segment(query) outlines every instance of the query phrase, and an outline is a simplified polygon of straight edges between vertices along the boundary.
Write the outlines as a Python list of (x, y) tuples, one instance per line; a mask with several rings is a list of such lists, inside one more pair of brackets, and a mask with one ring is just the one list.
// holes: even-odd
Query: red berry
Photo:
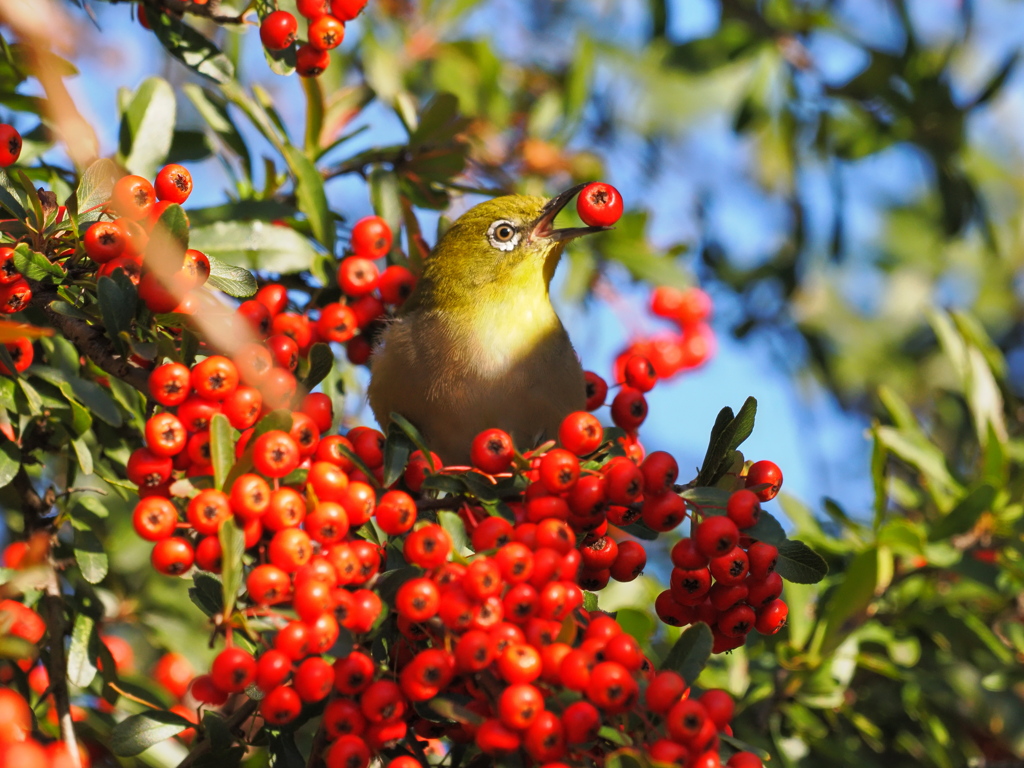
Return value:
[(757, 616), (750, 606), (743, 604), (734, 606), (726, 611), (719, 617), (718, 626), (721, 632), (730, 637), (743, 637), (754, 627)]
[(781, 487), (783, 480), (782, 472), (777, 465), (770, 461), (762, 460), (752, 464), (748, 471), (745, 484), (747, 488), (764, 484), (769, 486), (756, 492), (757, 497), (762, 501), (769, 501), (777, 495)]
[(756, 579), (764, 579), (775, 570), (778, 558), (778, 549), (773, 545), (762, 542), (755, 542), (747, 550), (750, 571), (750, 575)]
[(354, 19), (364, 8), (369, 0), (330, 0), (330, 12), (336, 17), (344, 21), (348, 21)]
[(624, 380), (627, 385), (643, 392), (648, 392), (653, 388), (657, 381), (658, 376), (650, 360), (643, 356), (634, 354), (627, 359), (624, 371)]
[(22, 138), (20, 134), (13, 126), (6, 124), (0, 124), (0, 167), (7, 167), (18, 161), (22, 148)]
[(240, 648), (227, 648), (216, 656), (212, 664), (210, 675), (214, 684), (220, 689), (229, 693), (237, 693), (242, 691), (255, 680), (257, 665), (252, 655)]
[(351, 238), (351, 246), (356, 256), (372, 259), (376, 259), (386, 255), (391, 248), (392, 242), (392, 233), (388, 224), (381, 218), (377, 216), (371, 216), (362, 219), (354, 225)]
[(300, 46), (296, 53), (296, 72), (302, 77), (316, 77), (323, 73), (329, 65), (330, 61), (330, 57), (327, 51), (318, 49), (307, 43)]
[(294, 689), (288, 686), (281, 685), (269, 691), (260, 704), (260, 711), (265, 720), (272, 725), (284, 725), (294, 720), (300, 714), (302, 706), (301, 699)]
[(550, 493), (560, 493), (569, 489), (576, 483), (580, 473), (579, 462), (576, 456), (566, 450), (556, 448), (547, 452), (541, 459), (539, 467), (539, 480)]
[(120, 215), (130, 220), (136, 221), (146, 216), (156, 201), (155, 191), (152, 184), (145, 178), (135, 175), (127, 175), (118, 180), (114, 185), (111, 196), (111, 207)]
[(558, 440), (565, 448), (578, 456), (584, 456), (593, 452), (600, 446), (603, 440), (604, 430), (599, 420), (589, 412), (583, 411), (577, 411), (566, 416), (559, 427)]
[(293, 15), (286, 11), (278, 10), (270, 13), (262, 21), (260, 27), (260, 38), (263, 45), (269, 50), (281, 50), (291, 47), (294, 42), (298, 27), (297, 21)]
[(754, 625), (758, 632), (767, 635), (776, 633), (785, 626), (788, 615), (788, 606), (781, 598), (773, 601), (758, 611), (755, 624)]
[(634, 431), (641, 425), (646, 418), (648, 411), (648, 406), (643, 393), (633, 387), (623, 386), (613, 400), (611, 408), (612, 418), (617, 426), (628, 431)]
[(329, 14), (325, 14), (310, 22), (308, 30), (308, 36), (309, 44), (315, 48), (324, 51), (330, 50), (340, 45), (345, 37), (345, 25), (341, 20)]
[(746, 489), (742, 489), (733, 493), (728, 500), (726, 508), (727, 515), (736, 525), (740, 530), (752, 527), (757, 523), (760, 513), (759, 499), (756, 494)]
[(510, 467), (515, 455), (514, 447), (511, 436), (507, 433), (498, 429), (488, 429), (478, 434), (474, 439), (470, 448), (470, 458), (473, 465), (487, 474), (494, 475), (507, 471)]
[(185, 202), (193, 190), (193, 183), (191, 175), (187, 169), (180, 165), (171, 163), (165, 166), (158, 172), (154, 184), (154, 189), (158, 200), (172, 203), (181, 204)]
[(739, 543), (739, 531), (735, 523), (726, 516), (706, 517), (697, 527), (693, 534), (693, 538), (699, 551), (708, 558), (712, 559), (727, 554)]
[(400, 306), (411, 294), (417, 282), (415, 275), (405, 267), (398, 265), (393, 265), (386, 268), (380, 277), (378, 284), (381, 297), (386, 304)]
[(353, 256), (343, 259), (339, 264), (337, 276), (339, 285), (344, 293), (353, 297), (359, 297), (370, 293), (377, 288), (380, 278), (379, 270), (375, 262), (368, 258), (360, 256)]
[(586, 390), (586, 410), (593, 411), (605, 403), (608, 390), (608, 386), (606, 381), (595, 373), (588, 371), (585, 372)]
[(609, 226), (615, 223), (621, 217), (623, 210), (623, 201), (617, 189), (607, 184), (596, 182), (588, 185), (581, 191), (577, 200), (577, 211), (583, 221), (589, 226)]

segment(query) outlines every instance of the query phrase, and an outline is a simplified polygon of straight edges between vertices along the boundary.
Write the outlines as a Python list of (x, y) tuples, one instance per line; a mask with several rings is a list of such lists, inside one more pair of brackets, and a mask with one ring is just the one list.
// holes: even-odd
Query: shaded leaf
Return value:
[(329, 345), (322, 342), (316, 342), (310, 349), (308, 354), (309, 368), (302, 382), (303, 386), (310, 391), (323, 381), (330, 373), (336, 361)]
[(118, 157), (123, 166), (130, 172), (148, 179), (153, 177), (164, 162), (170, 149), (173, 138), (176, 110), (176, 102), (173, 87), (165, 80), (158, 77), (150, 77), (143, 81), (132, 97), (123, 114), (120, 126)]
[(234, 449), (236, 437), (235, 432), (226, 416), (222, 413), (217, 413), (211, 418), (209, 429), (210, 440), (209, 445), (211, 462), (214, 474), (214, 487), (219, 490), (223, 490), (225, 479), (235, 460)]
[(748, 397), (736, 417), (731, 417), (731, 410), (723, 409), (717, 418), (709, 447), (696, 482), (697, 486), (712, 486), (729, 470), (732, 452), (751, 434), (754, 426), (757, 402), (753, 397)]
[(187, 729), (194, 727), (192, 723), (182, 716), (170, 711), (150, 710), (146, 712), (130, 716), (115, 726), (110, 734), (109, 749), (118, 757), (131, 757), (141, 753), (150, 747)]
[(103, 580), (108, 571), (108, 558), (98, 537), (90, 530), (75, 529), (74, 538), (74, 551), (76, 560), (84, 578), (91, 584), (96, 584)]
[(235, 298), (247, 298), (256, 294), (258, 285), (252, 273), (245, 269), (225, 264), (217, 259), (210, 257), (210, 264), (211, 272), (207, 284)]
[(702, 670), (710, 657), (714, 642), (711, 628), (703, 622), (699, 622), (684, 630), (666, 657), (661, 669), (674, 671), (681, 675), (688, 685), (693, 685)]
[(743, 534), (748, 535), (759, 541), (765, 542), (770, 544), (777, 545), (786, 540), (786, 534), (783, 528), (776, 518), (769, 513), (762, 510), (759, 517), (757, 524), (749, 528), (743, 530)]
[(813, 584), (822, 580), (828, 573), (828, 566), (824, 559), (805, 544), (798, 540), (787, 539), (778, 545), (779, 555), (776, 570), (784, 579), (795, 583), (806, 584)]
[(273, 224), (263, 221), (236, 221), (226, 220), (191, 229), (191, 241), (193, 247), (226, 264), (250, 269), (283, 274), (295, 273), (309, 270), (317, 254), (308, 239), (290, 227)]
[(296, 196), (299, 210), (305, 214), (309, 222), (314, 238), (321, 243), (329, 253), (333, 253), (335, 241), (333, 219), (328, 206), (322, 177), (313, 163), (295, 147), (288, 145), (285, 149), (285, 157), (295, 178)]
[(211, 41), (180, 19), (168, 14), (161, 13), (147, 6), (144, 10), (149, 25), (169, 53), (195, 71), (215, 82), (223, 84), (233, 79), (235, 73), (233, 64)]
[(982, 513), (990, 509), (996, 495), (996, 489), (986, 484), (976, 488), (969, 493), (945, 516), (937, 521), (931, 528), (928, 534), (929, 541), (940, 541), (955, 535), (967, 532), (973, 527)]
[(218, 535), (222, 550), (221, 577), (222, 581), (222, 600), (223, 612), (225, 616), (230, 616), (234, 609), (235, 600), (244, 577), (242, 558), (245, 548), (245, 534), (230, 517), (220, 527)]
[(84, 172), (80, 180), (75, 194), (78, 213), (77, 221), (81, 224), (96, 221), (102, 213), (102, 207), (110, 198), (114, 184), (122, 174), (115, 163), (106, 157), (92, 163)]
[(31, 250), (27, 244), (21, 243), (16, 246), (13, 258), (15, 266), (20, 273), (29, 280), (61, 282), (65, 276), (64, 270), (59, 266), (53, 263), (42, 254)]
[(17, 473), (21, 463), (21, 451), (19, 447), (15, 442), (4, 439), (0, 446), (0, 488), (7, 486), (13, 479)]
[(384, 455), (383, 474), (383, 485), (388, 488), (402, 476), (411, 454), (415, 446), (403, 430), (395, 422), (389, 425)]

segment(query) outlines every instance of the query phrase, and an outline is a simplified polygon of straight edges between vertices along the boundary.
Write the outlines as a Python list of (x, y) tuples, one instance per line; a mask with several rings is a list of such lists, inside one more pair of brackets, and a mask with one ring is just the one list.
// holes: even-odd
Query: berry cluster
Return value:
[[(138, 296), (154, 314), (169, 313), (193, 314), (197, 307), (193, 291), (205, 283), (210, 273), (209, 257), (196, 249), (187, 249), (177, 254), (167, 247), (167, 237), (157, 237), (155, 229), (169, 208), (183, 204), (192, 192), (193, 182), (188, 170), (178, 164), (169, 164), (159, 171), (153, 183), (141, 176), (129, 175), (120, 178), (114, 185), (105, 215), (111, 217), (94, 222), (86, 231), (82, 239), (85, 254), (99, 266), (97, 277), (111, 277), (117, 269), (123, 271), (138, 288)], [(156, 237), (156, 248), (149, 249), (151, 237)]]
[(330, 52), (344, 41), (346, 23), (356, 18), (366, 6), (368, 0), (297, 0), (297, 12), (307, 20), (306, 41), (298, 44), (298, 21), (292, 13), (284, 10), (275, 10), (263, 17), (260, 27), (260, 39), (266, 49), (273, 52), (294, 51), (296, 72), (303, 77), (314, 77), (320, 75), (330, 64)]
[(692, 527), (691, 536), (678, 541), (671, 550), (672, 570), (669, 589), (660, 594), (655, 603), (656, 614), (667, 624), (679, 627), (702, 621), (710, 626), (714, 637), (714, 653), (721, 653), (743, 645), (752, 628), (765, 635), (777, 633), (786, 623), (789, 608), (781, 598), (783, 580), (775, 570), (779, 550), (770, 543), (756, 541), (740, 532), (757, 524), (760, 514), (760, 503), (776, 496), (783, 478), (777, 466), (769, 461), (759, 461), (751, 466), (746, 477), (747, 487), (736, 491), (729, 497), (724, 516), (707, 516)]
[[(50, 741), (36, 737), (32, 709), (29, 702), (13, 687), (7, 687), (14, 673), (5, 659), (0, 665), (0, 680), (6, 684), (0, 687), (0, 765), (24, 768), (73, 768), (73, 762), (67, 746), (63, 741)], [(36, 611), (20, 602), (10, 599), (0, 600), (0, 635), (22, 640), (35, 646), (41, 641), (46, 631), (45, 623)], [(35, 665), (29, 657), (12, 660), (21, 671), (27, 673), (30, 687), (40, 696), (47, 690), (48, 682), (44, 666)], [(28, 542), (18, 542), (19, 546), (10, 545), (4, 553), (4, 567), (17, 568), (26, 553)], [(86, 750), (80, 750), (82, 768), (87, 768), (90, 764)], [(55, 708), (49, 707), (47, 717), (56, 725)]]
[(713, 331), (707, 322), (712, 310), (711, 298), (697, 287), (682, 290), (667, 286), (659, 286), (652, 291), (650, 308), (653, 314), (671, 321), (677, 328), (635, 340), (617, 357), (616, 368), (619, 382), (623, 380), (628, 362), (634, 356), (645, 357), (649, 362), (658, 378), (667, 379), (702, 365), (713, 355), (715, 344)]

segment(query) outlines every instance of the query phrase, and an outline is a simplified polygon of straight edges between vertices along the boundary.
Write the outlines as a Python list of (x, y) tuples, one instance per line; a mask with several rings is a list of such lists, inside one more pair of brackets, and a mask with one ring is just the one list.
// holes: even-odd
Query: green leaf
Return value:
[(103, 207), (110, 199), (115, 182), (122, 174), (115, 163), (106, 157), (92, 163), (83, 173), (75, 194), (77, 204), (78, 216), (77, 220), (80, 225), (98, 220), (103, 211)]
[(759, 518), (757, 524), (749, 528), (743, 530), (743, 535), (748, 535), (759, 541), (775, 545), (779, 544), (786, 540), (786, 534), (780, 523), (770, 514), (762, 510)]
[[(393, 172), (380, 167), (374, 167), (370, 173), (368, 179), (371, 203), (376, 214), (385, 220), (391, 228), (391, 232), (398, 233), (402, 223), (403, 211), (398, 176)], [(393, 248), (397, 247), (397, 243), (393, 243)]]
[(805, 544), (798, 540), (787, 539), (778, 545), (779, 555), (776, 570), (786, 581), (802, 584), (812, 584), (820, 582), (828, 573), (828, 566), (824, 559)]
[(98, 538), (91, 530), (76, 530), (74, 536), (74, 549), (75, 557), (84, 578), (91, 584), (98, 584), (106, 575), (108, 571), (108, 559)]
[(195, 71), (215, 82), (222, 84), (232, 80), (235, 74), (233, 64), (211, 41), (181, 20), (168, 14), (160, 13), (147, 6), (144, 10), (150, 27), (170, 54)]
[(106, 333), (122, 351), (127, 352), (126, 347), (119, 334), (129, 332), (135, 315), (137, 301), (137, 292), (128, 280), (119, 281), (116, 276), (123, 273), (115, 272), (115, 277), (100, 277), (97, 284), (97, 297), (101, 315), (103, 319)]
[(226, 415), (217, 412), (211, 419), (209, 428), (210, 440), (210, 456), (214, 474), (214, 485), (216, 489), (223, 490), (225, 479), (235, 460), (234, 448), (236, 439), (235, 432)]
[(207, 284), (235, 298), (247, 298), (255, 295), (258, 285), (254, 276), (247, 270), (239, 267), (231, 266), (211, 257), (210, 262), (211, 272)]
[(364, 475), (369, 483), (376, 487), (380, 487), (374, 474), (356, 453), (343, 444), (339, 444), (336, 449), (357, 467)]
[(693, 685), (710, 657), (714, 641), (711, 629), (707, 624), (700, 622), (689, 627), (682, 633), (666, 657), (661, 669), (674, 671), (681, 675), (688, 685)]
[(108, 391), (98, 383), (76, 376), (71, 376), (67, 381), (59, 385), (60, 390), (69, 400), (72, 396), (89, 409), (90, 413), (115, 428), (121, 427), (123, 423), (123, 416), (115, 401)]
[(233, 611), (236, 597), (243, 580), (243, 569), (242, 556), (245, 550), (245, 534), (235, 523), (233, 519), (228, 519), (221, 526), (218, 533), (218, 537), (222, 548), (222, 567), (221, 571), (222, 587), (222, 600), (223, 612), (225, 616), (230, 616)]
[(754, 426), (757, 402), (753, 397), (748, 397), (736, 416), (732, 418), (730, 409), (723, 409), (719, 414), (712, 432), (712, 438), (699, 474), (696, 481), (696, 486), (713, 486), (729, 469), (732, 453), (751, 433)]
[(21, 243), (16, 246), (13, 259), (16, 268), (26, 278), (33, 281), (62, 282), (66, 273), (58, 265), (54, 264), (42, 254), (32, 251), (27, 244)]
[(990, 509), (996, 497), (996, 489), (989, 485), (983, 484), (971, 491), (945, 516), (937, 521), (931, 528), (928, 534), (929, 541), (940, 541), (968, 531), (973, 527), (982, 513)]
[(129, 172), (148, 179), (153, 178), (166, 159), (173, 139), (176, 111), (176, 102), (173, 88), (167, 81), (157, 77), (150, 77), (143, 81), (132, 97), (124, 112), (120, 126), (118, 159)]
[(21, 451), (18, 445), (14, 442), (4, 438), (2, 443), (0, 443), (0, 488), (6, 487), (14, 478), (20, 468), (21, 462)]
[(150, 747), (195, 726), (181, 715), (169, 711), (149, 710), (143, 713), (132, 715), (116, 725), (110, 733), (109, 748), (117, 757), (130, 757), (140, 754)]
[(302, 78), (302, 85), (306, 100), (306, 114), (304, 147), (308, 156), (315, 158), (318, 154), (324, 117), (324, 97), (323, 88), (319, 78)]
[(0, 206), (6, 209), (16, 218), (20, 221), (24, 221), (27, 217), (27, 212), (17, 191), (10, 178), (5, 171), (0, 170)]
[(612, 726), (602, 726), (598, 729), (597, 738), (607, 741), (620, 746), (632, 746), (634, 742), (627, 734)]
[(306, 761), (296, 744), (294, 733), (289, 731), (275, 732), (269, 731), (267, 735), (268, 739), (268, 753), (269, 763), (268, 768), (305, 768)]
[(590, 612), (595, 611), (599, 609), (599, 599), (596, 593), (588, 591), (584, 591), (583, 594), (584, 598), (583, 605), (584, 609)]
[(163, 212), (152, 228), (146, 250), (146, 263), (148, 269), (155, 269), (159, 275), (168, 278), (180, 271), (183, 258), (189, 246), (190, 234), (189, 221), (182, 207), (177, 204), (171, 204)]
[(329, 375), (335, 363), (335, 358), (328, 343), (318, 342), (311, 346), (308, 356), (309, 369), (301, 381), (306, 390), (311, 391)]
[(401, 429), (423, 455), (432, 471), (436, 469), (434, 464), (433, 455), (427, 446), (424, 438), (417, 428), (403, 416), (393, 411), (389, 417), (392, 425), (394, 425)]
[(222, 143), (233, 151), (242, 159), (247, 176), (252, 176), (252, 164), (248, 148), (227, 110), (227, 105), (224, 99), (219, 95), (206, 90), (195, 84), (187, 84), (182, 87), (185, 93), (208, 126)]
[(390, 423), (385, 448), (383, 470), (383, 487), (389, 487), (403, 475), (410, 456), (415, 446), (403, 430), (396, 423)]
[(466, 549), (470, 547), (469, 538), (466, 531), (465, 524), (460, 516), (455, 512), (448, 510), (440, 510), (437, 514), (438, 523), (448, 534), (451, 538), (454, 552), (460, 554)]
[(461, 477), (453, 475), (435, 473), (426, 477), (421, 488), (425, 491), (429, 490), (441, 492), (450, 495), (459, 495), (467, 492), (467, 488)]
[(442, 717), (450, 721), (470, 724), (478, 726), (483, 724), (486, 718), (479, 714), (459, 704), (448, 699), (440, 698), (435, 698), (427, 701), (427, 707), (435, 712)]
[(613, 751), (606, 756), (603, 762), (604, 768), (648, 768), (649, 762), (638, 749), (623, 748)]
[(97, 670), (93, 660), (97, 655), (98, 640), (95, 635), (95, 620), (82, 612), (75, 617), (70, 643), (68, 648), (67, 667), (69, 681), (80, 688), (87, 688), (95, 677)]
[(193, 247), (224, 263), (239, 267), (281, 274), (297, 273), (309, 270), (317, 254), (308, 239), (290, 227), (262, 221), (233, 221), (227, 220), (192, 229), (191, 242)]
[(193, 603), (198, 607), (208, 616), (213, 616), (222, 611), (223, 603), (223, 588), (221, 580), (212, 574), (197, 571), (193, 578), (194, 585), (188, 589), (189, 596)]
[(299, 210), (306, 215), (314, 238), (321, 243), (329, 253), (334, 253), (335, 233), (333, 219), (328, 206), (322, 177), (313, 163), (296, 147), (289, 145), (285, 147), (285, 158), (295, 179), (295, 190)]
[(769, 761), (772, 757), (766, 750), (759, 748), (741, 740), (723, 733), (719, 733), (719, 738), (739, 752), (745, 751), (754, 753), (763, 761)]

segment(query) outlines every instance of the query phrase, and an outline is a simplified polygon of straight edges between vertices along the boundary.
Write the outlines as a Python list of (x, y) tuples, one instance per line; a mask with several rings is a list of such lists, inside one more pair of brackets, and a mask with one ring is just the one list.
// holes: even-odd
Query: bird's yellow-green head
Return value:
[(549, 200), (539, 197), (516, 195), (503, 196), (481, 203), (460, 216), (439, 241), (424, 267), (424, 272), (415, 292), (403, 309), (407, 311), (426, 306), (444, 308), (497, 302), (519, 293), (535, 293), (540, 289), (546, 297), (548, 286), (567, 241), (576, 237), (609, 229), (605, 227), (554, 228), (554, 218), (585, 185), (581, 184), (566, 191)]

